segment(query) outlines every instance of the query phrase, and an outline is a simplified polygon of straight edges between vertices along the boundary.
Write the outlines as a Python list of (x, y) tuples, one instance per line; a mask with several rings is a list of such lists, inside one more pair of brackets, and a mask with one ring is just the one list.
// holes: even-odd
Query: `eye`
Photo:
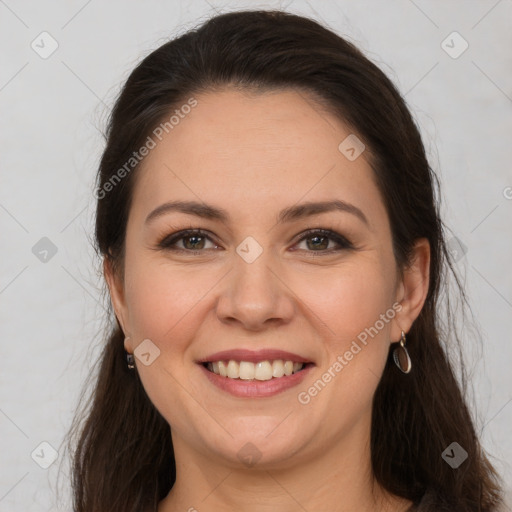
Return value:
[[(299, 243), (306, 242), (307, 249), (313, 249), (308, 252), (322, 252), (331, 253), (340, 250), (354, 248), (350, 241), (343, 236), (330, 230), (320, 229), (316, 229), (307, 231), (299, 240)], [(335, 243), (335, 247), (329, 247), (329, 243), (333, 241)]]
[[(169, 250), (174, 250), (186, 252), (201, 251), (209, 248), (204, 246), (208, 240), (214, 246), (209, 249), (213, 249), (219, 248), (206, 233), (199, 229), (192, 229), (178, 232), (165, 237), (164, 239), (159, 242), (158, 247)], [(179, 246), (180, 241), (184, 245)]]
[[(200, 229), (190, 229), (171, 234), (165, 237), (158, 243), (158, 247), (167, 250), (186, 252), (201, 252), (208, 249), (218, 249), (219, 247), (206, 232)], [(333, 231), (324, 229), (312, 229), (303, 234), (295, 246), (306, 241), (306, 249), (301, 249), (309, 252), (330, 253), (345, 249), (352, 249), (354, 246), (343, 236)], [(334, 242), (334, 247), (330, 247), (330, 242)], [(210, 247), (206, 246), (207, 242), (213, 245)]]

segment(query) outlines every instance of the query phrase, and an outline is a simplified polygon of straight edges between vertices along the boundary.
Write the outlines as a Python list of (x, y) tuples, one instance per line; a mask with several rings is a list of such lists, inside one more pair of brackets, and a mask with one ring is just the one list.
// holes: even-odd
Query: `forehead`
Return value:
[(154, 137), (156, 145), (144, 159), (138, 173), (134, 194), (133, 207), (143, 210), (172, 199), (193, 199), (221, 205), (233, 205), (240, 216), (253, 214), (255, 208), (272, 207), (277, 202), (288, 205), (298, 202), (302, 198), (309, 201), (342, 198), (347, 201), (374, 204), (375, 214), (384, 213), (370, 167), (363, 154), (352, 162), (339, 151), (339, 144), (351, 135), (351, 131), (340, 119), (321, 108), (304, 93), (291, 90), (274, 91), (256, 94), (231, 90), (194, 95), (197, 105), (180, 116), (179, 122), (161, 136), (162, 141)]

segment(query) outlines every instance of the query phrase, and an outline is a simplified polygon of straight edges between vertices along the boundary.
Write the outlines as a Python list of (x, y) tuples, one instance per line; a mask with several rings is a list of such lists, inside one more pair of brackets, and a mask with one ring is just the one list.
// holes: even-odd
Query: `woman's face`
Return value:
[[(251, 96), (229, 90), (195, 96), (198, 103), (158, 140), (139, 168), (127, 227), (124, 281), (113, 279), (106, 267), (116, 313), (127, 337), (125, 349), (136, 354), (136, 365), (149, 398), (171, 426), (176, 453), (190, 451), (231, 466), (257, 463), (265, 467), (281, 467), (334, 450), (345, 440), (368, 441), (372, 398), (384, 368), (390, 343), (400, 339), (400, 329), (407, 331), (418, 311), (407, 307), (392, 248), (389, 220), (364, 151), (360, 154), (349, 129), (335, 117), (320, 110), (309, 97), (290, 90)], [(278, 361), (304, 364), (302, 371), (279, 377), (291, 364)], [(172, 233), (199, 228), (201, 234), (182, 234), (171, 240)], [(174, 202), (182, 203), (182, 210), (168, 206)], [(211, 373), (227, 371), (231, 377)]]

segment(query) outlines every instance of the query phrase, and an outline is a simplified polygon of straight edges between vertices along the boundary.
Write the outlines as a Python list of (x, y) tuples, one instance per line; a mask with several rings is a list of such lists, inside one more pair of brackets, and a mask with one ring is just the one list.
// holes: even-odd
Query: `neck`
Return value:
[(205, 512), (222, 510), (226, 511), (263, 512), (279, 510), (283, 512), (295, 512), (299, 510), (330, 510), (338, 512), (406, 512), (411, 502), (388, 493), (375, 481), (371, 467), (369, 440), (369, 421), (364, 428), (355, 424), (352, 432), (345, 436), (342, 442), (336, 442), (322, 452), (316, 449), (315, 456), (304, 459), (289, 467), (245, 468), (234, 468), (194, 450), (173, 433), (177, 474), (176, 483), (165, 499), (160, 502), (158, 512), (198, 511)]

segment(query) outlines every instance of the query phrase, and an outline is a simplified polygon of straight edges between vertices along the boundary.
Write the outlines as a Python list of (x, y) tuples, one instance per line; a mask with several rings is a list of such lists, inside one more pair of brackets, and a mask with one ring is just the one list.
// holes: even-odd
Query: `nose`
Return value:
[(233, 270), (226, 276), (217, 304), (216, 310), (217, 316), (223, 323), (238, 324), (247, 330), (256, 331), (267, 329), (272, 326), (289, 323), (293, 316), (295, 307), (292, 291), (288, 288), (284, 279), (278, 275), (278, 265), (272, 258), (270, 251), (265, 251), (252, 263), (247, 262), (235, 253)]

